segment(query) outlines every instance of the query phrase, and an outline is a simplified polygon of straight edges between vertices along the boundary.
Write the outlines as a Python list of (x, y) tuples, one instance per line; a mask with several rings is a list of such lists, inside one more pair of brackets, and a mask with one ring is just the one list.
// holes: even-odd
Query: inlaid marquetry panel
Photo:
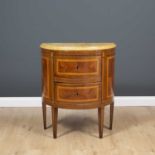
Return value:
[(63, 103), (65, 102), (69, 103), (69, 102), (73, 103), (73, 102), (77, 103), (78, 102), (82, 103), (83, 102), (96, 102), (100, 100), (100, 86), (99, 84), (93, 85), (83, 85), (85, 86), (79, 85), (69, 85), (57, 84), (55, 88), (56, 96), (55, 98), (57, 102), (63, 102)]
[(55, 75), (56, 77), (67, 78), (75, 78), (73, 79), (77, 78), (79, 79), (96, 77), (97, 79), (100, 75), (101, 69), (101, 60), (99, 56), (87, 57), (78, 57), (73, 56), (75, 57), (56, 57), (55, 64)]

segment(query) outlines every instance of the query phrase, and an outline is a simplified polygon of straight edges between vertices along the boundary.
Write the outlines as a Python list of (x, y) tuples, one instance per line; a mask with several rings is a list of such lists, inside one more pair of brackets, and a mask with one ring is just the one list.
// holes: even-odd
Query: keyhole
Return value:
[(78, 71), (79, 66), (77, 65), (76, 69), (77, 68)]
[(78, 96), (79, 95), (77, 91), (76, 95)]

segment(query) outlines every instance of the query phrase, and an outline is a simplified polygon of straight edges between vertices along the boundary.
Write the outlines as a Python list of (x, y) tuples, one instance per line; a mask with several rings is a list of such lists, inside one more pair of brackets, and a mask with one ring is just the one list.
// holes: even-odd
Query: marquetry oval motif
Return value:
[(55, 88), (56, 97), (55, 98), (57, 102), (68, 102), (66, 103), (73, 102), (71, 103), (76, 102), (76, 103), (79, 102), (95, 102), (100, 100), (100, 85), (90, 85), (86, 86), (74, 85), (69, 85), (57, 84)]

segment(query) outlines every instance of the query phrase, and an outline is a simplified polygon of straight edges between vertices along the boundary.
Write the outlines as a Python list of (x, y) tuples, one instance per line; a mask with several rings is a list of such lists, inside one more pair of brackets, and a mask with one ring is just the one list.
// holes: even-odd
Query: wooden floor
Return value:
[[(97, 110), (85, 110), (81, 111), (75, 110), (59, 110), (58, 131), (58, 137), (55, 141), (52, 137), (51, 116), (50, 109), (48, 109), (48, 120), (49, 128), (44, 132), (42, 122), (42, 113), (41, 108), (0, 108), (0, 155), (48, 155), (46, 154), (55, 155), (155, 155), (155, 107), (116, 107), (114, 115), (114, 124), (112, 132), (105, 127), (104, 130), (103, 140), (98, 138)], [(110, 107), (107, 107), (105, 114), (105, 125), (108, 125), (109, 115), (108, 111)]]

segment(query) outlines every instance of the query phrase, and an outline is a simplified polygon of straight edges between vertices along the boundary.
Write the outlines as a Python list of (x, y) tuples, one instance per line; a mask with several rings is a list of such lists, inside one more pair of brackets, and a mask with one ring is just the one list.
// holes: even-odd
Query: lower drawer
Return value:
[(101, 91), (100, 84), (92, 84), (86, 85), (72, 84), (68, 84), (56, 83), (55, 88), (55, 100), (57, 104), (58, 102), (65, 103), (78, 103), (95, 102), (99, 102), (101, 99)]

